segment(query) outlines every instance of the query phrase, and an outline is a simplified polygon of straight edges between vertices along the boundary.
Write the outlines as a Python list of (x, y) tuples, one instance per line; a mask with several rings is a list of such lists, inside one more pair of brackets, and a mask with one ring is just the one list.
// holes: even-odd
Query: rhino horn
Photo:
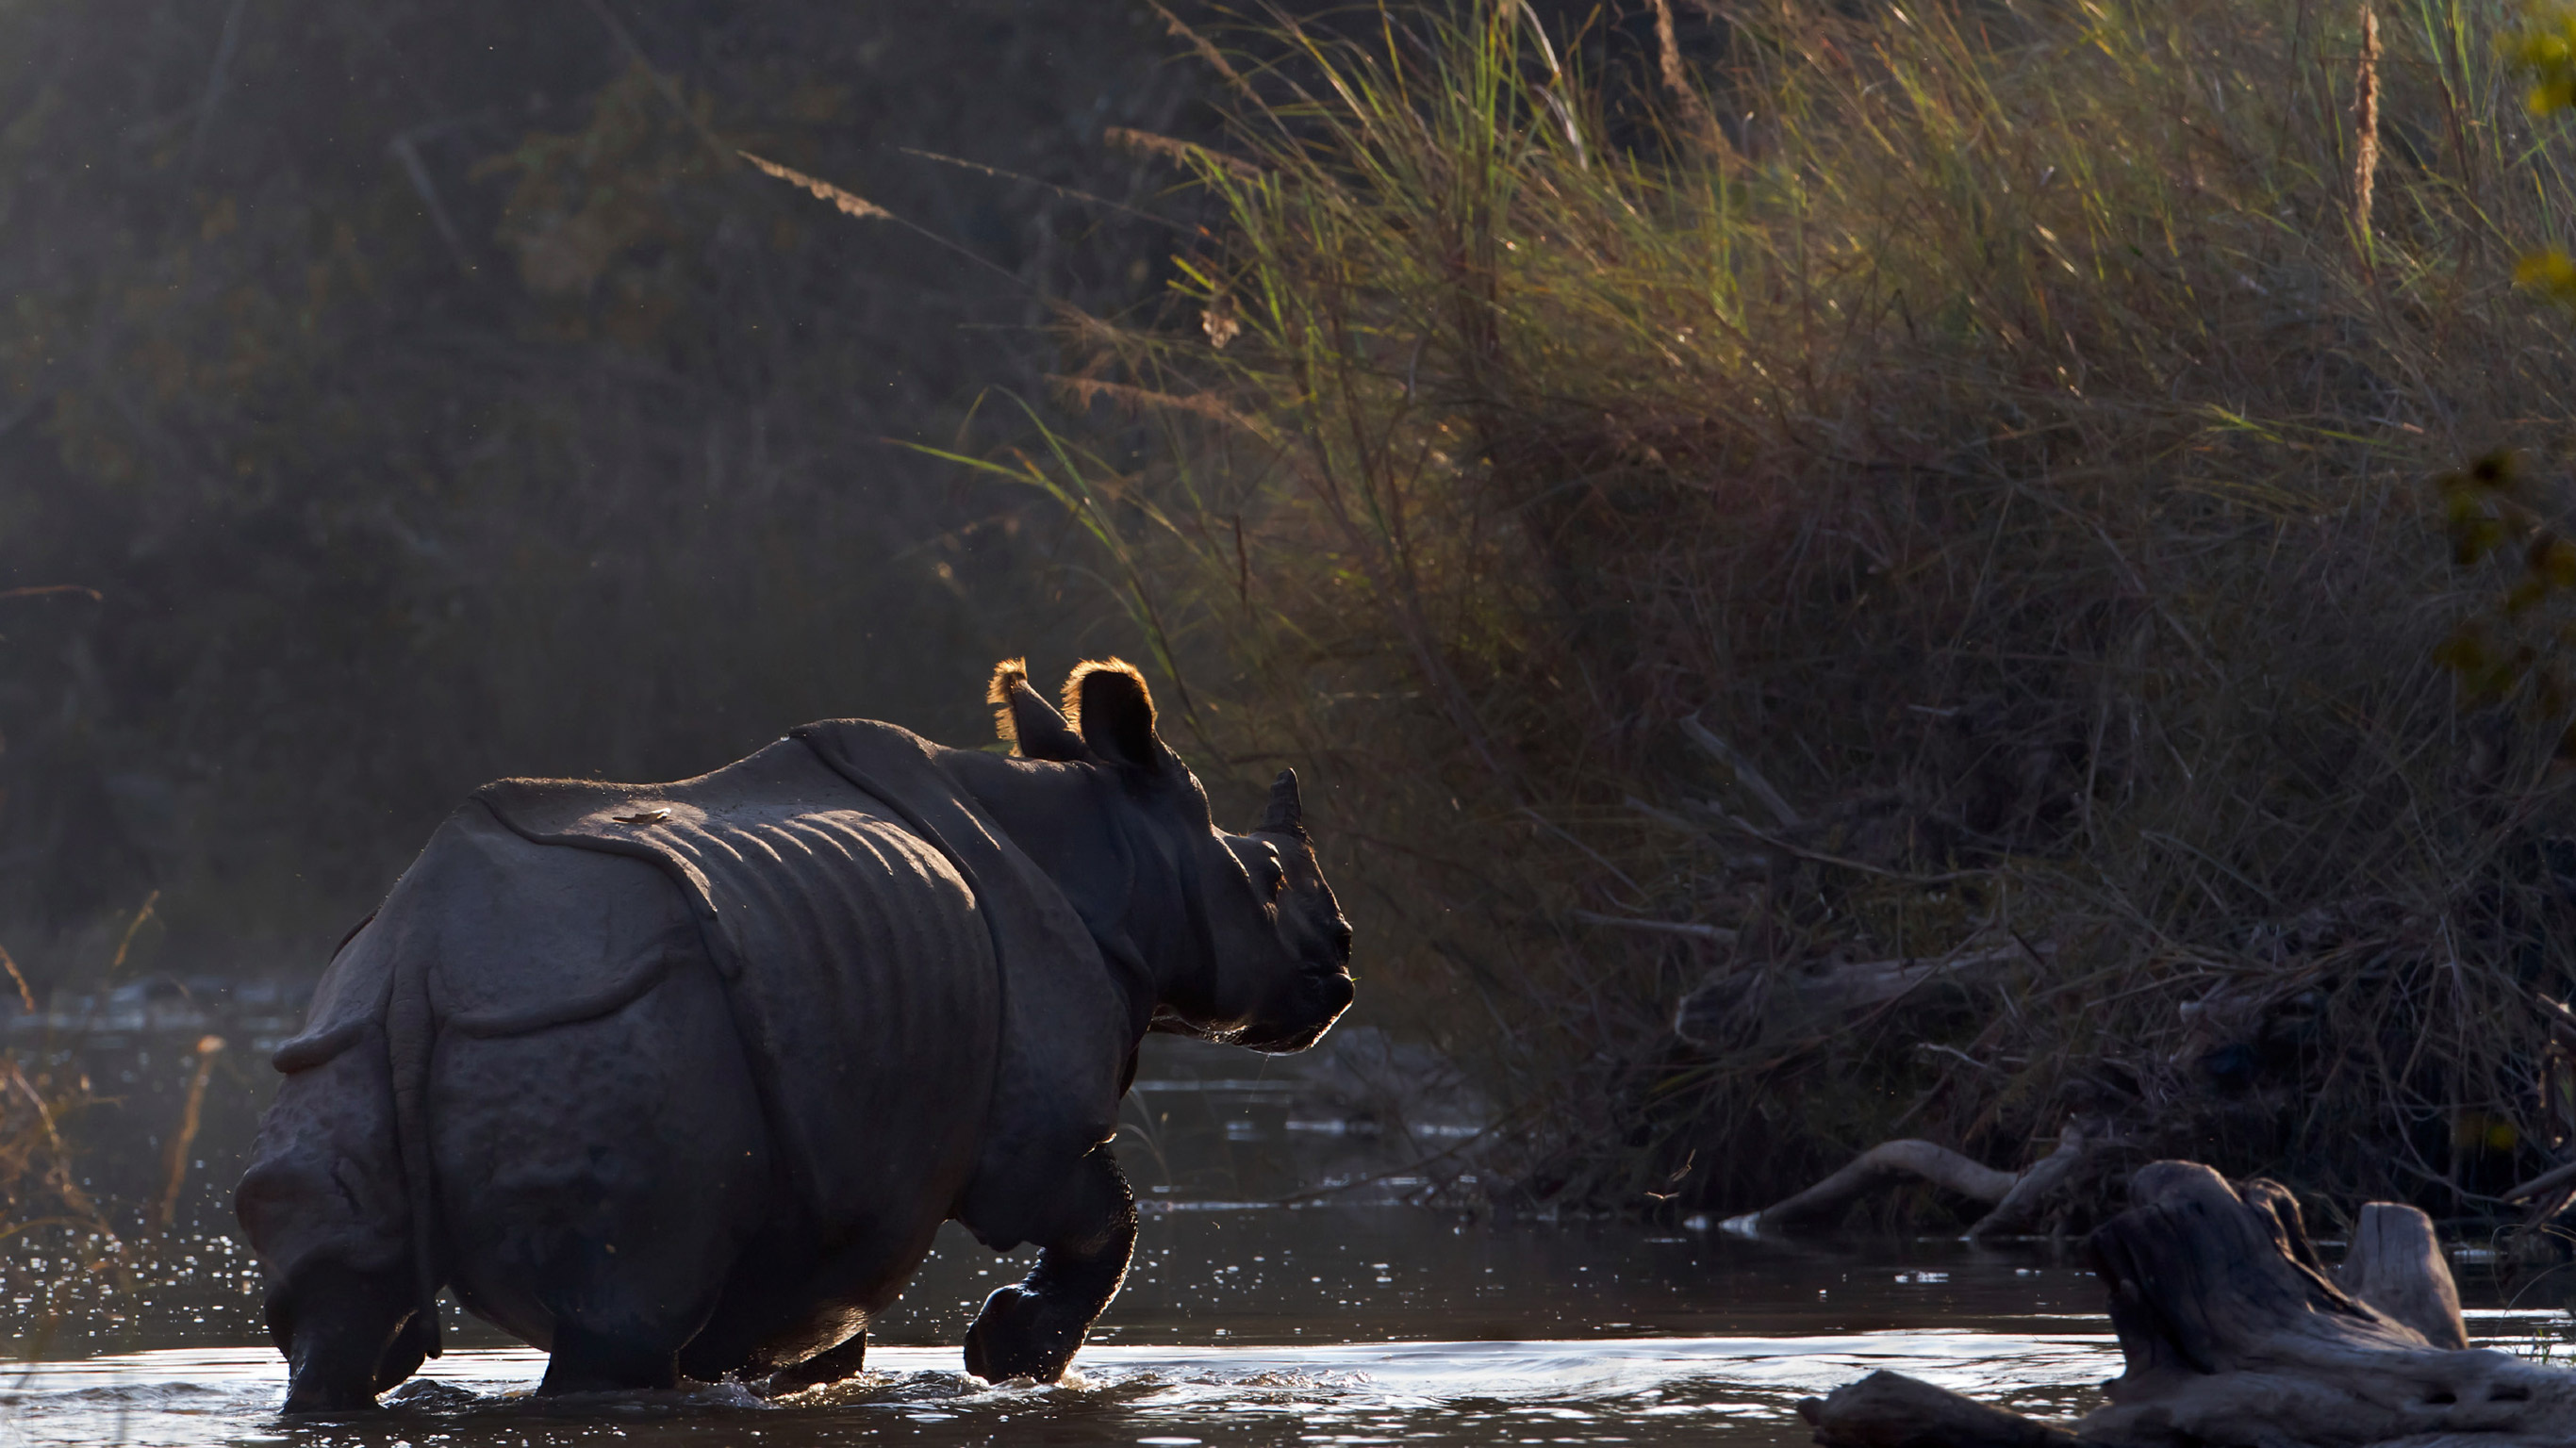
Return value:
[(1301, 839), (1305, 838), (1299, 784), (1294, 769), (1283, 769), (1272, 785), (1263, 819), (1258, 829), (1263, 832), (1287, 834)]

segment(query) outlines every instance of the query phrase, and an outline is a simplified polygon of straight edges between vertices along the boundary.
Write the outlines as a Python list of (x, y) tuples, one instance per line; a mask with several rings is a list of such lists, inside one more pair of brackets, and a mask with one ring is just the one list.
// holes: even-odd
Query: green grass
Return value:
[[(1199, 726), (1225, 756), (1313, 759), (1329, 784), (1330, 828), (1369, 925), (1363, 968), (1373, 1007), (1442, 1039), (1519, 1109), (1522, 1188), (1549, 1200), (1757, 1205), (1887, 1134), (1923, 1135), (2016, 1166), (2077, 1116), (2150, 1153), (2473, 1212), (2576, 1132), (2568, 1077), (2531, 1000), (2576, 989), (2576, 831), (2551, 749), (2568, 720), (2544, 679), (2565, 600), (2502, 608), (2523, 557), (2455, 565), (2435, 477), (2475, 454), (2524, 449), (2517, 540), (2558, 515), (2575, 392), (2565, 323), (2514, 287), (2516, 260), (2570, 235), (2570, 132), (2526, 113), (2502, 5), (2426, 0), (2378, 16), (2378, 58), (2364, 67), (2360, 11), (2287, 2), (1825, 5), (1732, 6), (1726, 64), (1646, 98), (1593, 82), (1511, 4), (1382, 10), (1328, 34), (1283, 23), (1204, 41), (1230, 76), (1231, 141), (1185, 155), (1213, 222), (1191, 255), (1185, 324), (1156, 332), (1085, 323), (1067, 393), (1166, 435), (1135, 469), (1065, 453), (1028, 474), (1081, 497), (1147, 627), (1192, 674)], [(1949, 957), (1998, 956), (1972, 979), (1857, 1012), (1806, 1013), (1798, 983), (1837, 963)], [(2438, 651), (2485, 625), (2522, 664), (2472, 709)], [(1745, 1002), (1692, 1045), (1670, 1029), (1677, 999), (1712, 978)], [(1692, 729), (1740, 752), (1791, 809), (1781, 818)], [(2354, 129), (2366, 69), (2380, 120), (2370, 162)], [(1697, 935), (1603, 925), (1603, 917), (1717, 926)]]

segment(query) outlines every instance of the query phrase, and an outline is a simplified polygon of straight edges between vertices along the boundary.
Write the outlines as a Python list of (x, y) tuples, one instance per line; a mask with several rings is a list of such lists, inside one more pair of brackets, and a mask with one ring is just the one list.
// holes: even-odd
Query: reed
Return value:
[(1889, 1135), (1927, 1136), (2015, 1168), (2078, 1117), (2126, 1149), (2476, 1212), (2576, 1135), (2538, 1001), (2576, 990), (2576, 832), (2554, 750), (2569, 709), (2531, 665), (2475, 690), (2448, 643), (2494, 617), (2525, 665), (2564, 646), (2564, 595), (2514, 601), (2523, 552), (2454, 553), (2446, 532), (2508, 511), (2432, 484), (2470, 455), (2519, 454), (2513, 518), (2557, 518), (2575, 401), (2564, 324), (2515, 288), (2516, 259), (2569, 235), (2571, 137), (2521, 104), (2527, 83), (2498, 45), (2520, 13), (2482, 0), (2413, 0), (2380, 13), (2284, 0), (1880, 5), (1730, 4), (1727, 64), (1687, 74), (1665, 41), (1654, 95), (1614, 94), (1515, 3), (1396, 8), (1330, 32), (1292, 20), (1192, 43), (1225, 53), (1233, 123), (1222, 147), (1171, 146), (1217, 219), (1182, 262), (1187, 317), (1161, 330), (1081, 321), (1066, 395), (1161, 436), (1020, 465), (1081, 507), (1147, 627), (1197, 684), (1195, 719), (1219, 754), (1314, 761), (1370, 925), (1369, 998), (1475, 1063), (1525, 1124), (1518, 1182), (1533, 1200), (1758, 1206)]

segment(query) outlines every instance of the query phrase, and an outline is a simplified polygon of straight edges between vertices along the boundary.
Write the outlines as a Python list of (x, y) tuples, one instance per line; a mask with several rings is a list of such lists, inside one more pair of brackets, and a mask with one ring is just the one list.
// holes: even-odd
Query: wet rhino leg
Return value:
[(381, 1036), (371, 1032), (329, 1059), (290, 1074), (261, 1125), (248, 1170), (236, 1194), (236, 1210), (268, 1278), (265, 1305), (271, 1336), (290, 1364), (287, 1413), (348, 1412), (365, 1408), (416, 1369), (426, 1352), (429, 1322), (419, 1319), (405, 1176), (392, 1144), (395, 1134), (391, 1077)]
[(863, 1329), (838, 1345), (771, 1375), (766, 1389), (771, 1397), (781, 1396), (845, 1380), (864, 1371), (866, 1335)]
[[(434, 1124), (448, 1233), (454, 1245), (451, 1280), (467, 1308), (551, 1353), (540, 1394), (669, 1388), (679, 1380), (677, 1356), (707, 1321), (764, 1205), (771, 1163), (757, 1100), (719, 981), (683, 918), (661, 944), (681, 957), (651, 990), (605, 1015), (520, 1034), (475, 1035), (453, 1018), (441, 1043)], [(640, 877), (632, 897), (617, 900), (630, 922), (671, 892), (639, 862), (598, 855)]]
[(1103, 1144), (1087, 1154), (1066, 1182), (1048, 1221), (1037, 1266), (1022, 1282), (993, 1292), (964, 1341), (967, 1371), (991, 1382), (1024, 1377), (1045, 1383), (1059, 1379), (1081, 1345), (1089, 1325), (1110, 1302), (1123, 1282), (1137, 1235), (1137, 1215), (1131, 1193), (1109, 1148)]
[(409, 1269), (364, 1275), (335, 1262), (320, 1262), (300, 1275), (287, 1289), (271, 1292), (266, 1307), (272, 1335), (289, 1360), (290, 1385), (283, 1411), (288, 1414), (345, 1413), (373, 1408), (377, 1395), (407, 1379), (423, 1362), (427, 1345), (426, 1325), (418, 1320)]

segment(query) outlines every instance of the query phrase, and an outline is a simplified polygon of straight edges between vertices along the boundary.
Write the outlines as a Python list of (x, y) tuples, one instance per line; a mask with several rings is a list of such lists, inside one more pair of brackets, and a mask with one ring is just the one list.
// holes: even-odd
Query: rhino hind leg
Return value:
[[(478, 1037), (451, 1028), (441, 1046), (438, 1094), (431, 1128), (441, 1166), (452, 1278), (469, 1309), (552, 1355), (540, 1394), (666, 1389), (680, 1379), (678, 1356), (706, 1325), (766, 1201), (772, 1168), (758, 1103), (715, 972), (693, 959), (672, 970), (654, 989), (605, 1015), (522, 1034)], [(638, 873), (648, 907), (670, 891), (640, 863), (603, 856)]]
[(799, 1363), (780, 1369), (769, 1377), (766, 1390), (769, 1396), (777, 1397), (839, 1382), (858, 1375), (864, 1370), (866, 1335), (863, 1329), (838, 1345), (818, 1353)]
[(995, 1290), (968, 1331), (964, 1347), (967, 1371), (992, 1383), (1021, 1378), (1050, 1383), (1060, 1378), (1081, 1346), (1088, 1328), (1114, 1297), (1123, 1282), (1136, 1239), (1138, 1221), (1132, 1195), (1108, 1146), (1094, 1147), (1064, 1185), (1034, 1270), (1020, 1283)]

